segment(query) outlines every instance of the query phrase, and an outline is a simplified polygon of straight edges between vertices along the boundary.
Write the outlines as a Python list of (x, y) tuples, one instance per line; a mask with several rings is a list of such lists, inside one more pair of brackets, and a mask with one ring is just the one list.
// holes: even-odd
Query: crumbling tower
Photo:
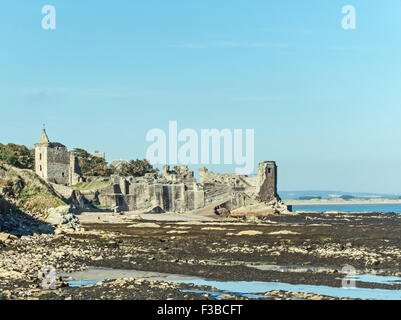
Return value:
[(279, 198), (277, 192), (277, 164), (273, 161), (266, 161), (258, 164), (257, 183), (257, 200), (263, 202), (268, 202), (273, 200)]
[(70, 158), (69, 177), (69, 183), (70, 185), (74, 185), (78, 183), (83, 181), (81, 171), (78, 160), (78, 158), (75, 154), (75, 150), (72, 150), (70, 153)]

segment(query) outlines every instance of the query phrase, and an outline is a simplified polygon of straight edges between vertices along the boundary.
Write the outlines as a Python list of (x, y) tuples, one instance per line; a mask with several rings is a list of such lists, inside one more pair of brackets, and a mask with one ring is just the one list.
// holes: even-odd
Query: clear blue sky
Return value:
[[(149, 145), (145, 140), (146, 131), (153, 128), (167, 129), (169, 120), (178, 120), (179, 128), (255, 128), (255, 161), (276, 160), (279, 166), (279, 188), (283, 190), (324, 189), (352, 191), (401, 193), (401, 46), (401, 2), (397, 0), (376, 1), (370, 0), (275, 0), (226, 0), (151, 0), (87, 1), (69, 0), (1, 0), (0, 5), (0, 116), (1, 122), (0, 143), (12, 142), (32, 146), (38, 139), (44, 122), (51, 140), (63, 142), (69, 147), (82, 147), (90, 151), (97, 149), (106, 152), (108, 160), (123, 158), (143, 158)], [(57, 11), (57, 29), (52, 32), (41, 29), (42, 5), (53, 4)], [(341, 27), (342, 5), (353, 4), (357, 11), (357, 29), (345, 31)], [(211, 169), (229, 172), (233, 167), (219, 166)]]

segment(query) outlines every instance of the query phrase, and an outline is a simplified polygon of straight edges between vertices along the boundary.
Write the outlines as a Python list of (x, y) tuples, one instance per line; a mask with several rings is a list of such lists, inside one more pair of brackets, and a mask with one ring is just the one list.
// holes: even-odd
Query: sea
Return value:
[(323, 205), (293, 205), (293, 212), (301, 211), (305, 211), (324, 212), (330, 211), (347, 212), (375, 212), (386, 213), (391, 212), (401, 214), (401, 204), (345, 204), (337, 205), (325, 204)]

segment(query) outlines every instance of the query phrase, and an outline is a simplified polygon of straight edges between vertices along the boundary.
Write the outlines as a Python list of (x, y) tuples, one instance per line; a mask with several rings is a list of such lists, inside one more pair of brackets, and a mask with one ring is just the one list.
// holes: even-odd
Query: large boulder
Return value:
[(69, 229), (78, 230), (80, 229), (80, 224), (79, 219), (75, 216), (73, 211), (70, 206), (60, 206), (56, 208), (50, 208), (48, 211), (48, 215), (45, 221), (46, 222), (55, 226), (58, 227)]

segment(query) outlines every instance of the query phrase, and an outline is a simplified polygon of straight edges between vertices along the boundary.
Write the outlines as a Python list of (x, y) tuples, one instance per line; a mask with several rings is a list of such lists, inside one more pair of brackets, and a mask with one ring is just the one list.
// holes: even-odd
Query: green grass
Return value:
[(9, 166), (5, 167), (5, 179), (0, 179), (0, 192), (4, 188), (8, 188), (13, 187), (14, 191), (11, 197), (15, 198), (16, 206), (22, 211), (26, 212), (28, 211), (36, 213), (43, 214), (50, 208), (52, 208), (66, 205), (57, 195), (53, 193), (52, 189), (39, 178), (33, 171), (25, 169), (19, 169)]
[(105, 188), (111, 186), (111, 182), (109, 181), (93, 181), (91, 182), (81, 182), (75, 185), (71, 186), (72, 189), (80, 191), (93, 191)]
[(49, 192), (37, 186), (25, 186), (18, 196), (17, 198), (18, 202), (20, 208), (34, 212), (43, 213), (50, 208), (66, 205), (63, 201)]

